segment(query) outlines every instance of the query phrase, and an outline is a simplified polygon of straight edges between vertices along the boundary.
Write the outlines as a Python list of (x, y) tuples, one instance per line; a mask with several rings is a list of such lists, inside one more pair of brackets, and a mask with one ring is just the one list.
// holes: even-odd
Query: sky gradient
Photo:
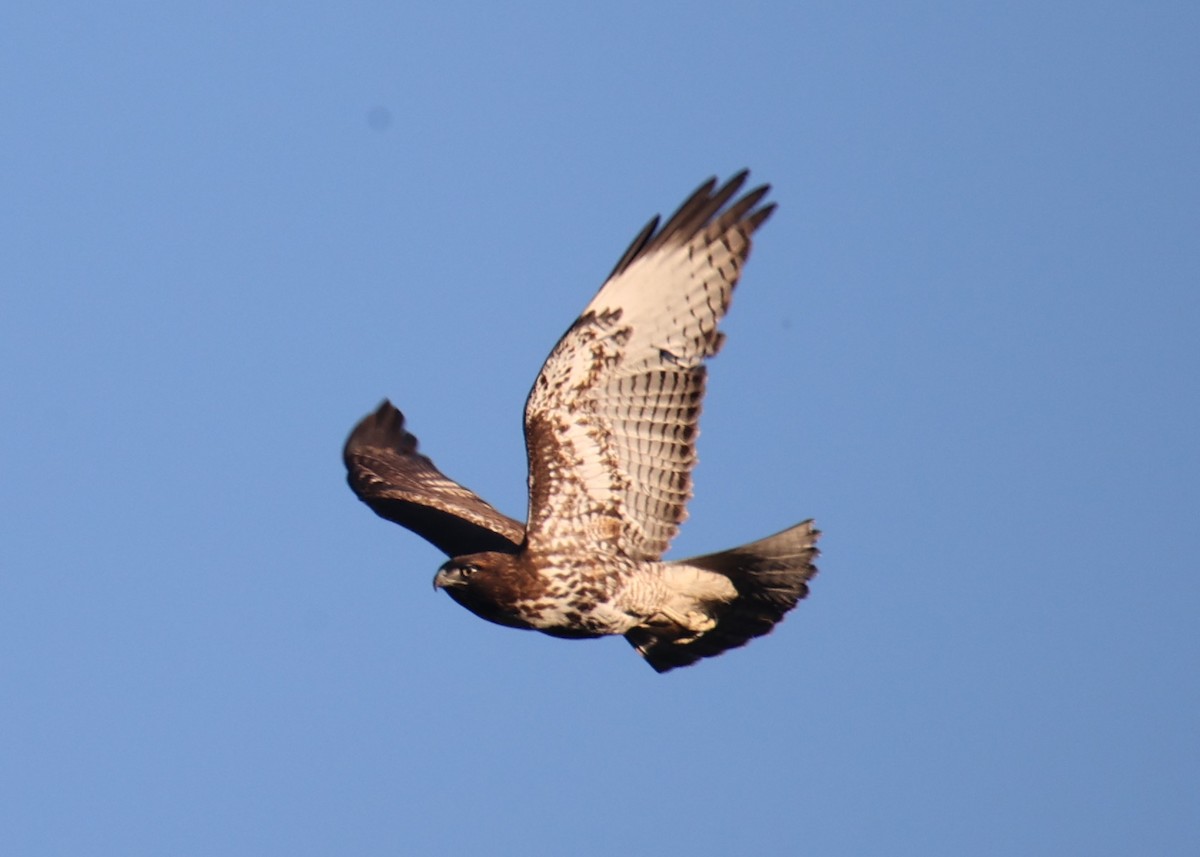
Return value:
[[(5, 406), (0, 476), (0, 851), (11, 855), (514, 854), (1115, 855), (1200, 853), (1200, 581), (1192, 548), (1200, 505), (1200, 13), (1193, 4), (678, 4), (329, 4), (217, 4), (49, 3), (0, 11), (1, 385)], [(723, 550), (813, 516), (826, 535), (814, 591), (770, 636), (715, 660), (659, 677), (621, 640), (569, 642), (487, 625), (430, 588), (439, 552), (360, 505), (345, 485), (339, 448), (354, 422), (389, 396), (440, 467), (514, 517), (525, 513), (522, 402), (544, 358), (648, 217), (672, 211), (702, 180), (749, 167), (780, 207), (759, 234), (710, 373), (691, 514), (669, 556)]]

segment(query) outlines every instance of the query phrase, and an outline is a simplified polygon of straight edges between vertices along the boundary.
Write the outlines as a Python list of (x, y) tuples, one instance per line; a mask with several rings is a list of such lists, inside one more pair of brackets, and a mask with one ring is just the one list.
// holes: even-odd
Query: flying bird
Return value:
[(655, 216), (632, 241), (595, 297), (552, 349), (527, 398), (524, 415), (529, 497), (526, 523), (502, 514), (474, 493), (441, 473), (406, 428), (404, 415), (386, 400), (354, 428), (342, 452), (351, 489), (376, 513), (417, 533), (451, 558), (437, 572), (433, 584), (476, 615), (499, 624), (571, 639), (622, 634), (655, 670), (663, 672), (726, 652), (770, 631), (809, 591), (819, 533), (811, 520), (735, 549), (668, 562), (661, 558), (686, 516), (707, 361), (720, 349), (724, 335), (718, 330), (751, 249), (751, 237), (776, 208), (763, 202), (770, 188), (761, 186), (735, 200), (748, 175), (745, 170), (721, 186), (712, 178), (699, 187), (661, 227)]

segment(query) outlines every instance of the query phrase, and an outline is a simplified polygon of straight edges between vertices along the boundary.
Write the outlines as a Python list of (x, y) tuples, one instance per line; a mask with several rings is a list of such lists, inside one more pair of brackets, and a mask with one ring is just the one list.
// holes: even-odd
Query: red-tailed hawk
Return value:
[(714, 178), (701, 186), (660, 229), (657, 216), (635, 238), (593, 300), (555, 346), (534, 383), (525, 406), (529, 499), (527, 524), (505, 516), (469, 490), (443, 475), (417, 448), (417, 439), (405, 430), (404, 416), (387, 401), (355, 427), (343, 450), (349, 485), (376, 513), (419, 534), (452, 558), (439, 569), (433, 583), (475, 614), (496, 623), (570, 639), (622, 634), (659, 673), (716, 655), (766, 633), (808, 593), (819, 533), (809, 520), (770, 537), (726, 551), (677, 561), (660, 559), (686, 515), (706, 371), (704, 361), (718, 352), (723, 336), (718, 329), (751, 248), (751, 235), (771, 215), (775, 204), (762, 204), (769, 187), (759, 187), (730, 204), (748, 175), (744, 171), (719, 188)]

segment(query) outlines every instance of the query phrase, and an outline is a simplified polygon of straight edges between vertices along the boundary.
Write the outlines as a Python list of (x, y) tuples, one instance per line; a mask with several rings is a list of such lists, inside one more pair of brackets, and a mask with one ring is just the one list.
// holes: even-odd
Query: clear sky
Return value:
[[(887, 3), (323, 4), (9, 3), (0, 14), (0, 392), (0, 851), (7, 855), (784, 854), (843, 855), (1192, 855), (1200, 853), (1200, 585), (1196, 556), (1200, 485), (1200, 9), (1194, 3)], [(771, 636), (717, 659), (659, 677), (620, 639), (573, 643), (485, 624), (430, 588), (441, 554), (358, 503), (343, 482), (340, 445), (358, 418), (390, 396), (440, 467), (515, 517), (525, 512), (521, 405), (541, 362), (647, 218), (670, 211), (703, 179), (745, 168), (772, 186), (780, 210), (761, 231), (711, 372), (692, 513), (671, 556), (722, 550), (814, 516), (826, 534), (814, 592)]]

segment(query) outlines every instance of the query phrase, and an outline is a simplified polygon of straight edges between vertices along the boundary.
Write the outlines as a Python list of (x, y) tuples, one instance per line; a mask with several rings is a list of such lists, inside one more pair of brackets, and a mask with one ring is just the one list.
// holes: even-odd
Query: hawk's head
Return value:
[(443, 589), (458, 603), (479, 617), (495, 623), (512, 627), (527, 628), (532, 627), (520, 618), (516, 609), (517, 602), (529, 597), (528, 589), (538, 583), (537, 578), (525, 572), (515, 555), (499, 552), (485, 552), (455, 558), (441, 565), (434, 579), (434, 589)]

